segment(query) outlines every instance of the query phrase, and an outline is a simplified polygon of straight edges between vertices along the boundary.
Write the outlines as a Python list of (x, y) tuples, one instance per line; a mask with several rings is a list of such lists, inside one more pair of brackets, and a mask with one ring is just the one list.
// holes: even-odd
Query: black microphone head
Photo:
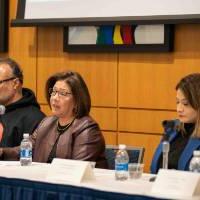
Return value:
[(177, 120), (164, 120), (162, 123), (163, 128), (164, 128), (165, 133), (168, 133), (172, 131), (177, 130), (177, 129), (180, 125), (180, 121), (176, 119)]
[(175, 125), (175, 121), (173, 120), (164, 120), (162, 123), (162, 125), (166, 133), (174, 129)]
[(4, 105), (0, 105), (0, 115), (3, 115), (4, 114), (6, 109)]
[(164, 120), (162, 123), (163, 129), (164, 127), (164, 133), (162, 141), (168, 141), (169, 139), (170, 134), (171, 132), (179, 129), (180, 125), (180, 121), (176, 119), (177, 120)]

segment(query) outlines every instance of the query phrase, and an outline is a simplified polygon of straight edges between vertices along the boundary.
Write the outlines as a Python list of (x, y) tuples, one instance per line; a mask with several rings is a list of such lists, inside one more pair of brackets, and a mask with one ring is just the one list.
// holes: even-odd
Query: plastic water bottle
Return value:
[(200, 172), (200, 150), (197, 150), (193, 151), (193, 157), (190, 162), (189, 169), (191, 172)]
[(20, 146), (20, 162), (21, 166), (26, 166), (31, 165), (32, 161), (32, 143), (29, 138), (29, 134), (28, 133), (24, 133), (23, 135), (23, 139)]
[(115, 179), (117, 180), (121, 180), (121, 181), (129, 179), (128, 178), (128, 168), (129, 158), (128, 154), (126, 150), (126, 145), (122, 144), (120, 144), (119, 147), (119, 149), (116, 155), (115, 160)]

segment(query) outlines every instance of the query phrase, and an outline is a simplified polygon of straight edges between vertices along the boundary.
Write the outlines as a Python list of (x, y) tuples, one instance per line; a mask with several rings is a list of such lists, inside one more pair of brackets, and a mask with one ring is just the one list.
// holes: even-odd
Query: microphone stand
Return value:
[(168, 169), (168, 155), (170, 146), (168, 141), (164, 141), (162, 144), (163, 159), (163, 169)]

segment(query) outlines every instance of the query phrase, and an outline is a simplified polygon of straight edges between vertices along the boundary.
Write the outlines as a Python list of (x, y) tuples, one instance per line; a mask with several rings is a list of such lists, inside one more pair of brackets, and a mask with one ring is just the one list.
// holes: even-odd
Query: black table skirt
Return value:
[(101, 191), (94, 189), (90, 189), (82, 187), (78, 187), (69, 185), (65, 185), (46, 183), (36, 181), (32, 181), (19, 179), (8, 178), (0, 177), (0, 199), (3, 200), (153, 200), (159, 198), (154, 198), (137, 195), (131, 195), (120, 193), (107, 192)]

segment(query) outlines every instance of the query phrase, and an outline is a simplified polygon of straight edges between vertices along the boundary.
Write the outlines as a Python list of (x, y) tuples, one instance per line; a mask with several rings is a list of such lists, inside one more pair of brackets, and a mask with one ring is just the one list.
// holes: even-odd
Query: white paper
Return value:
[(68, 44), (96, 44), (97, 36), (97, 30), (95, 26), (70, 26), (69, 29), (69, 33)]
[(200, 180), (200, 175), (199, 173), (195, 173), (183, 171), (173, 170), (160, 169), (157, 176), (152, 188), (152, 193), (157, 194), (163, 195), (174, 196), (191, 197), (195, 195), (199, 195)]
[(138, 25), (136, 28), (134, 33), (135, 41), (136, 44), (164, 44), (164, 25)]
[(90, 180), (94, 179), (94, 174), (91, 165), (89, 161), (82, 161), (66, 159), (61, 159), (55, 158), (52, 163), (48, 171), (47, 176), (47, 180), (50, 181), (56, 181), (64, 183), (71, 182), (80, 183), (85, 180)]

